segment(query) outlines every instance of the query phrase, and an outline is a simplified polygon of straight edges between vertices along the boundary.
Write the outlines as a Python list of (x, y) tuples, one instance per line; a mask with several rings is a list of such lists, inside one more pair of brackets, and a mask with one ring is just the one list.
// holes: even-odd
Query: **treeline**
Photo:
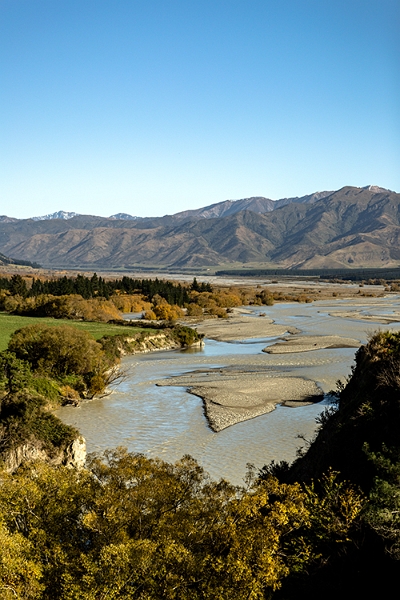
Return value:
[(30, 287), (24, 278), (19, 275), (14, 275), (10, 278), (0, 277), (0, 290), (6, 290), (12, 295), (18, 295), (24, 298), (45, 295), (57, 296), (78, 295), (87, 300), (93, 298), (102, 298), (109, 299), (112, 295), (121, 294), (142, 294), (151, 302), (156, 295), (165, 299), (169, 304), (181, 307), (190, 301), (189, 292), (193, 290), (199, 292), (212, 292), (211, 284), (198, 283), (195, 277), (191, 286), (184, 286), (178, 283), (156, 279), (134, 279), (126, 276), (116, 280), (106, 280), (95, 273), (90, 277), (79, 274), (75, 277), (64, 277), (44, 280), (37, 278), (33, 278)]
[[(0, 294), (0, 309), (10, 313), (22, 316), (47, 317), (59, 319), (65, 319), (104, 322), (121, 319), (120, 311), (113, 301), (102, 298), (93, 298), (85, 300), (79, 295), (74, 294), (62, 296), (42, 295), (34, 297), (23, 297), (19, 295), (4, 295)], [(129, 307), (127, 312), (130, 312), (131, 303)]]
[[(197, 318), (205, 316), (226, 318), (233, 308), (246, 305), (271, 306), (276, 301), (312, 302), (312, 298), (305, 292), (294, 291), (284, 292), (266, 288), (241, 287), (235, 286), (214, 288), (209, 284), (197, 282), (196, 277), (189, 286), (156, 280), (142, 280), (136, 285), (137, 280), (124, 279), (112, 282), (113, 293), (109, 295), (95, 292), (95, 288), (101, 290), (103, 285), (109, 284), (95, 274), (90, 278), (82, 276), (45, 281), (33, 280), (31, 287), (20, 275), (0, 279), (0, 309), (17, 315), (77, 319), (95, 321), (107, 321), (121, 319), (121, 313), (141, 313), (145, 320), (162, 320), (172, 322), (187, 316)], [(81, 294), (89, 295), (89, 288), (85, 291), (82, 286), (94, 285), (90, 297), (85, 299)], [(52, 290), (55, 294), (38, 292)], [(79, 289), (82, 294), (72, 292)], [(171, 305), (173, 297), (177, 302)], [(58, 295), (63, 291), (68, 293)]]
[(29, 266), (36, 269), (41, 268), (41, 265), (35, 262), (26, 261), (26, 260), (15, 259), (8, 257), (1, 253), (0, 254), (0, 264), (7, 265), (12, 265)]
[(400, 268), (386, 268), (376, 269), (372, 268), (362, 269), (347, 269), (251, 269), (229, 270), (216, 271), (216, 276), (254, 277), (280, 277), (284, 278), (291, 277), (302, 278), (333, 279), (352, 281), (364, 281), (375, 280), (379, 281), (392, 280), (400, 280)]

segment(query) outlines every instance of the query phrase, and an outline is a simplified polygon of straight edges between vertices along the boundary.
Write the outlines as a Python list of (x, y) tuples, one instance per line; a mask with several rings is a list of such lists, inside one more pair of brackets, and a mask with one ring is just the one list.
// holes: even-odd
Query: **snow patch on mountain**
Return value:
[(67, 220), (80, 215), (79, 214), (74, 212), (59, 211), (54, 213), (41, 216), (32, 217), (33, 222), (34, 221), (38, 221), (47, 220), (58, 219)]
[(109, 219), (118, 220), (137, 220), (142, 218), (143, 217), (133, 216), (132, 215), (125, 213), (118, 213), (109, 217)]

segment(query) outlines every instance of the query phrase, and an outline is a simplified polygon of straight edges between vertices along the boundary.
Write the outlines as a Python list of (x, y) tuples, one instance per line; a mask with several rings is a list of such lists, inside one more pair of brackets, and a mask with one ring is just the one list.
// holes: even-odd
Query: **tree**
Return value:
[(10, 287), (10, 291), (11, 295), (18, 295), (23, 297), (27, 297), (26, 296), (28, 292), (26, 283), (24, 279), (19, 275), (13, 275), (11, 278)]
[(384, 447), (382, 452), (372, 453), (366, 444), (366, 451), (369, 458), (375, 466), (378, 473), (375, 479), (370, 495), (370, 501), (366, 507), (365, 518), (369, 524), (384, 541), (386, 552), (396, 560), (400, 562), (400, 452), (399, 448), (393, 448), (390, 450)]
[(42, 575), (42, 566), (35, 558), (33, 544), (18, 532), (11, 533), (4, 524), (0, 522), (0, 592), (2, 600), (15, 600), (17, 597), (25, 600), (40, 600), (42, 596), (43, 587), (41, 583)]
[(0, 382), (4, 384), (7, 394), (13, 394), (26, 386), (32, 377), (30, 368), (27, 362), (16, 357), (15, 353), (8, 351), (4, 351), (0, 353)]

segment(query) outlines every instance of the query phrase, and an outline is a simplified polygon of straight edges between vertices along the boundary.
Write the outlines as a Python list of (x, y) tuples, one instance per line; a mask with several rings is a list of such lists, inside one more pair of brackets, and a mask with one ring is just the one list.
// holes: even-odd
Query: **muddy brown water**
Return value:
[[(334, 388), (338, 379), (344, 380), (350, 373), (356, 350), (352, 348), (325, 349), (308, 352), (272, 355), (261, 352), (264, 347), (275, 342), (279, 338), (240, 340), (230, 343), (207, 340), (203, 350), (158, 352), (123, 358), (123, 366), (129, 373), (127, 379), (112, 391), (110, 396), (84, 403), (78, 408), (64, 407), (55, 412), (66, 423), (76, 426), (86, 439), (88, 452), (100, 452), (108, 448), (124, 446), (133, 451), (170, 461), (178, 460), (185, 454), (191, 454), (215, 478), (223, 477), (236, 484), (242, 484), (248, 462), (259, 468), (271, 461), (294, 460), (297, 449), (305, 443), (298, 435), (311, 440), (316, 428), (316, 418), (329, 404), (329, 397), (317, 404), (300, 408), (277, 407), (274, 411), (215, 433), (209, 429), (204, 413), (202, 400), (179, 387), (159, 387), (154, 384), (156, 380), (200, 369), (232, 367), (245, 369), (255, 365), (266, 364), (277, 372), (315, 380), (325, 393)], [(371, 332), (378, 329), (400, 330), (400, 323), (385, 325), (378, 322), (378, 316), (391, 315), (400, 310), (400, 297), (391, 298), (316, 302), (312, 304), (282, 303), (270, 307), (250, 308), (255, 319), (261, 311), (278, 323), (296, 327), (305, 335), (339, 335), (357, 339), (364, 343)], [(367, 315), (377, 315), (377, 321), (362, 321), (354, 311), (354, 318), (330, 316), (330, 312), (349, 312), (349, 309)]]

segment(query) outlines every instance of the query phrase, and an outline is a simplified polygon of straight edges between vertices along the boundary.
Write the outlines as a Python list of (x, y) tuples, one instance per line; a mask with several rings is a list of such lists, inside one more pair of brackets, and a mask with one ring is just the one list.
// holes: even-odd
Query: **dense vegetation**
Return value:
[(339, 384), (336, 394), (336, 407), (328, 410), (320, 418), (320, 430), (304, 455), (299, 457), (290, 467), (283, 463), (266, 468), (263, 473), (267, 478), (271, 472), (276, 474), (282, 482), (301, 482), (308, 484), (317, 479), (329, 468), (333, 468), (359, 488), (368, 500), (363, 509), (358, 531), (354, 531), (353, 544), (344, 555), (331, 547), (329, 559), (319, 573), (305, 579), (292, 578), (292, 587), (287, 587), (289, 596), (301, 588), (306, 598), (317, 598), (328, 589), (333, 597), (352, 590), (353, 594), (370, 596), (373, 590), (385, 597), (384, 591), (397, 584), (400, 571), (400, 354), (400, 332), (378, 332), (372, 336), (368, 344), (357, 351), (354, 370), (346, 384)]
[(358, 268), (324, 269), (285, 269), (281, 268), (265, 269), (231, 269), (216, 271), (216, 276), (245, 277), (290, 277), (326, 279), (334, 279), (352, 281), (381, 280), (400, 280), (400, 268), (368, 268), (362, 269)]
[[(59, 318), (90, 321), (104, 321), (117, 320), (121, 318), (121, 312), (141, 312), (144, 318), (148, 320), (176, 321), (184, 316), (183, 306), (188, 317), (199, 317), (206, 315), (222, 318), (227, 318), (227, 311), (233, 307), (245, 304), (272, 305), (275, 299), (283, 300), (288, 299), (281, 293), (272, 293), (267, 289), (259, 290), (227, 288), (213, 289), (210, 284), (200, 283), (194, 278), (192, 284), (185, 286), (166, 281), (154, 280), (136, 280), (126, 277), (119, 280), (105, 281), (95, 273), (91, 278), (81, 275), (48, 280), (32, 279), (29, 283), (19, 275), (0, 278), (0, 309), (18, 315)], [(304, 293), (300, 295), (293, 300), (308, 301)]]
[(116, 599), (233, 600), (268, 598), (290, 571), (304, 572), (309, 565), (320, 562), (319, 554), (323, 544), (344, 545), (362, 506), (362, 500), (352, 489), (337, 482), (333, 473), (324, 478), (322, 492), (318, 495), (312, 487), (302, 489), (299, 484), (281, 484), (272, 476), (262, 482), (249, 481), (248, 489), (238, 489), (224, 481), (212, 482), (193, 459), (185, 457), (173, 465), (120, 450), (106, 453), (105, 458), (91, 457), (85, 470), (77, 472), (64, 468), (52, 469), (42, 464), (26, 468), (12, 476), (2, 475), (0, 502), (2, 553), (8, 557), (0, 563), (0, 576), (6, 598), (47, 599)]
[[(175, 304), (181, 307), (189, 301), (188, 288), (178, 283), (156, 279), (135, 279), (125, 276), (120, 279), (112, 279), (106, 280), (95, 273), (90, 278), (80, 274), (75, 277), (65, 277), (42, 280), (34, 277), (29, 288), (26, 282), (20, 275), (14, 275), (10, 278), (4, 277), (0, 279), (0, 288), (9, 291), (11, 295), (17, 295), (31, 298), (46, 295), (57, 296), (78, 295), (87, 300), (96, 297), (108, 299), (114, 294), (118, 293), (127, 294), (144, 294), (151, 303), (154, 296), (158, 295), (165, 299), (169, 304)], [(197, 291), (212, 291), (209, 285), (197, 283), (195, 279), (191, 287)]]
[[(55, 406), (65, 400), (71, 400), (80, 396), (76, 389), (79, 383), (84, 386), (84, 378), (77, 373), (72, 373), (66, 368), (56, 374), (56, 362), (52, 363), (52, 373), (44, 370), (45, 363), (49, 363), (51, 351), (55, 362), (57, 352), (64, 352), (66, 359), (71, 358), (73, 353), (69, 350), (68, 346), (47, 348), (47, 356), (29, 361), (23, 356), (24, 349), (28, 349), (29, 343), (24, 345), (21, 330), (14, 338), (11, 345), (16, 352), (9, 349), (0, 353), (0, 456), (11, 469), (19, 465), (27, 449), (35, 455), (41, 455), (52, 459), (58, 455), (61, 463), (67, 447), (80, 435), (75, 429), (64, 424), (48, 410), (50, 406)], [(60, 332), (56, 341), (60, 344), (64, 332)], [(65, 341), (70, 342), (73, 338), (67, 333)], [(89, 338), (83, 340), (86, 344), (94, 341)], [(38, 336), (40, 332), (30, 330), (32, 334)], [(30, 345), (34, 350), (35, 340)], [(47, 345), (43, 339), (44, 350)]]
[[(84, 470), (51, 467), (43, 463), (26, 465), (13, 474), (1, 473), (0, 498), (0, 584), (5, 600), (13, 598), (44, 600), (96, 600), (100, 599), (177, 600), (308, 599), (389, 596), (398, 579), (400, 555), (400, 333), (378, 333), (357, 353), (356, 366), (350, 380), (337, 391), (337, 408), (322, 414), (320, 431), (308, 451), (291, 466), (271, 464), (258, 474), (249, 466), (245, 487), (239, 489), (225, 481), (211, 481), (194, 459), (186, 456), (173, 465), (119, 449), (90, 457)], [(3, 385), (9, 386), (1, 407), (1, 420), (10, 398), (26, 398), (30, 378), (44, 357), (32, 353), (30, 371), (18, 354), (12, 355), (8, 370), (2, 369)], [(6, 357), (32, 337), (26, 332), (16, 336)], [(48, 427), (54, 445), (57, 441), (55, 431)], [(18, 412), (18, 401), (11, 410)]]
[(19, 329), (12, 334), (6, 351), (0, 353), (0, 383), (6, 395), (12, 395), (20, 391), (30, 391), (42, 396), (48, 402), (55, 404), (60, 403), (64, 400), (75, 400), (81, 397), (90, 397), (103, 392), (106, 387), (116, 374), (115, 369), (118, 356), (110, 358), (104, 350), (101, 343), (95, 341), (88, 333), (71, 326), (52, 327), (40, 324), (36, 324)]

